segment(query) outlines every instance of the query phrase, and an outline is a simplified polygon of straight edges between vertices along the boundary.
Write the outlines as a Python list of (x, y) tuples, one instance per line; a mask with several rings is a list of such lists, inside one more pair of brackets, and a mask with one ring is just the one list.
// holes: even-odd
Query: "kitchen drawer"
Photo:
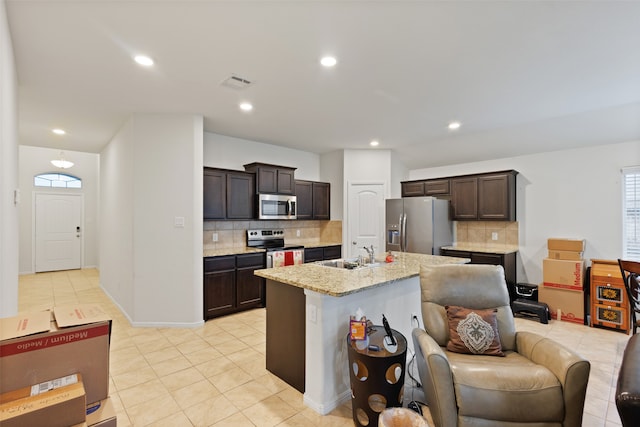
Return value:
[(602, 282), (624, 286), (624, 283), (618, 265), (602, 264), (599, 263), (592, 267), (592, 282)]
[(604, 283), (593, 283), (593, 302), (599, 304), (610, 305), (620, 307), (627, 307), (626, 289), (621, 286), (616, 286)]
[(208, 257), (204, 259), (204, 272), (219, 271), (226, 270), (235, 269), (235, 263), (236, 255), (228, 255), (230, 256)]
[(322, 247), (318, 247), (316, 248), (306, 248), (304, 251), (304, 262), (307, 263), (319, 261), (323, 261), (323, 249)]
[(247, 254), (237, 255), (237, 268), (258, 267), (264, 268), (266, 264), (265, 257), (265, 253), (256, 253), (254, 254)]
[(328, 246), (323, 248), (323, 259), (326, 260), (336, 259), (341, 258), (341, 247), (340, 245), (336, 245), (334, 246)]
[(629, 313), (627, 309), (622, 307), (616, 307), (612, 305), (593, 304), (593, 313), (591, 314), (592, 320), (592, 325), (595, 325), (627, 331), (629, 327)]

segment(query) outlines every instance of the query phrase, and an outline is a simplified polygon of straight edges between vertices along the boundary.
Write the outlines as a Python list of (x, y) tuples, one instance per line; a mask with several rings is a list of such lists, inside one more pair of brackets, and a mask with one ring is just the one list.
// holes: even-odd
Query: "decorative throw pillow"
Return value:
[(504, 356), (498, 332), (496, 315), (497, 309), (470, 309), (458, 306), (445, 306), (448, 318), (450, 339), (446, 346), (447, 350), (458, 353), (487, 355), (498, 356)]

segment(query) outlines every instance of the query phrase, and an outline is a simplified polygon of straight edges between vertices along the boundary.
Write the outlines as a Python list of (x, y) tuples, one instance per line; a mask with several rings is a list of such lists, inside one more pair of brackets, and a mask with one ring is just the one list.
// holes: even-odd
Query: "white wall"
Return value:
[[(202, 302), (202, 237), (203, 229), (202, 212), (203, 116), (188, 115), (136, 114), (123, 128), (104, 150), (101, 157), (102, 181), (102, 210), (100, 256), (101, 282), (106, 291), (123, 310), (135, 326), (195, 326), (203, 323)], [(178, 219), (184, 220), (184, 227), (175, 225)]]
[(244, 170), (243, 164), (259, 162), (284, 166), (295, 167), (295, 179), (320, 181), (320, 158), (318, 154), (248, 140), (226, 136), (208, 132), (204, 132), (204, 154), (203, 158), (204, 166), (236, 170)]
[[(59, 157), (60, 150), (20, 145), (19, 150), (19, 184), (21, 193), (19, 237), (20, 241), (19, 262), (19, 268), (20, 274), (34, 273), (33, 216), (33, 208), (34, 192), (49, 193), (83, 194), (84, 200), (84, 214), (82, 268), (97, 267), (98, 263), (98, 211), (99, 189), (99, 171), (100, 163), (99, 154), (69, 151), (65, 151), (65, 158), (75, 163), (73, 167), (62, 171), (54, 167), (50, 161)], [(82, 189), (69, 189), (34, 187), (34, 176), (46, 172), (60, 172), (69, 174), (82, 179)]]
[(542, 261), (546, 254), (546, 239), (551, 237), (586, 238), (585, 259), (617, 259), (622, 253), (621, 167), (640, 165), (640, 141), (631, 142), (552, 152), (450, 166), (410, 171), (410, 179), (423, 179), (454, 175), (512, 169), (519, 171), (517, 178), (517, 219), (519, 223), (519, 237), (518, 282), (540, 283), (542, 279)]
[(18, 226), (18, 208), (14, 202), (14, 190), (18, 190), (18, 156), (17, 78), (11, 37), (7, 20), (5, 0), (0, 0), (0, 318), (15, 315), (18, 310), (18, 247), (19, 243)]

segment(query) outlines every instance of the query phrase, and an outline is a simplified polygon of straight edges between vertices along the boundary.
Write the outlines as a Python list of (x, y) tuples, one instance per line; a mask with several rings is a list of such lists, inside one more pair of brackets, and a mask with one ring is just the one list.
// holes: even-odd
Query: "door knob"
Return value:
[(358, 242), (354, 241), (353, 240), (352, 245), (357, 245), (357, 243)]

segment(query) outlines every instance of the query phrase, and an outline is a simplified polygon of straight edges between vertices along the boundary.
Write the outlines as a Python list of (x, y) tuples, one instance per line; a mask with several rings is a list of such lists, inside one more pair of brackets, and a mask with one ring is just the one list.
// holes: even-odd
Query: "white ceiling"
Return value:
[[(132, 112), (204, 114), (206, 131), (319, 153), (340, 149), (368, 149), (369, 140), (379, 139), (381, 149), (394, 149), (411, 169), (640, 139), (640, 1), (344, 1), (84, 0), (5, 0), (17, 66), (19, 89), (19, 132), (20, 144), (99, 153)], [(255, 84), (239, 92), (219, 84), (234, 73)], [(149, 70), (134, 63), (131, 55), (146, 52), (157, 64)], [(319, 58), (327, 53), (337, 56), (339, 63), (331, 70), (319, 66)], [(237, 104), (246, 99), (256, 106), (251, 113), (241, 113)], [(448, 121), (461, 120), (462, 128), (454, 132), (447, 129)], [(67, 135), (59, 136), (50, 133), (53, 127), (65, 128)]]

